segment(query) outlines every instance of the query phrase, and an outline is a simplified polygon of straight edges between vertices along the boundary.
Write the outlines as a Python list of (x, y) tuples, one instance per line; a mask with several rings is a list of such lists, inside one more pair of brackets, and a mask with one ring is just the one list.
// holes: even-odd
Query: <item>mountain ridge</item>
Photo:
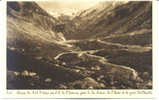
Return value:
[[(69, 31), (67, 33), (67, 28), (66, 31), (64, 34), (66, 38), (71, 39), (76, 39), (95, 38), (100, 37), (107, 36), (111, 34), (120, 34), (129, 32), (143, 28), (147, 28), (151, 29), (152, 23), (152, 18), (151, 20), (152, 12), (152, 2), (148, 2), (141, 1), (137, 2), (129, 2), (117, 5), (114, 7), (111, 6), (113, 3), (114, 2), (110, 3), (110, 6), (106, 6), (106, 8), (102, 8), (104, 9), (98, 12), (98, 10), (93, 10), (93, 13), (88, 11), (87, 15), (90, 15), (88, 16), (82, 17), (78, 16), (73, 19), (72, 22), (75, 23), (75, 27), (76, 26), (73, 32)], [(86, 13), (87, 11), (88, 10), (84, 11)], [(93, 16), (95, 17), (91, 17), (91, 15)], [(81, 15), (83, 13), (82, 11)], [(100, 12), (102, 14), (99, 14)], [(111, 9), (108, 9), (109, 8)], [(85, 21), (82, 21), (83, 20)]]

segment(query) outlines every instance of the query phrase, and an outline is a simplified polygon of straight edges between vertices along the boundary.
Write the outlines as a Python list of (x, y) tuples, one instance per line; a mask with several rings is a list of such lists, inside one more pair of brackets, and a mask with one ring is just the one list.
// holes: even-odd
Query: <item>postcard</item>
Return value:
[(152, 45), (153, 29), (152, 25), (153, 19), (153, 1), (147, 0), (148, 1), (114, 0), (36, 0), (2, 0), (4, 7), (3, 13), (5, 13), (3, 22), (4, 24), (4, 40), (4, 48), (5, 52), (2, 54), (5, 55), (3, 62), (5, 66), (2, 71), (2, 75), (4, 80), (2, 87), (4, 91), (5, 98), (154, 98), (153, 91), (153, 71), (154, 69), (152, 57), (153, 52)]

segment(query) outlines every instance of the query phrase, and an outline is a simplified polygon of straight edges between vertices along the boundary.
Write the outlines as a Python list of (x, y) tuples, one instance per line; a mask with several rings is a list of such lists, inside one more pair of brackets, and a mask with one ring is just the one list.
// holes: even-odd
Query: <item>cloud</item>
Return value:
[(70, 14), (75, 13), (81, 10), (86, 9), (87, 9), (101, 1), (104, 1), (102, 0), (67, 0), (67, 2), (63, 0), (56, 0), (52, 1), (39, 1), (37, 2), (40, 7), (41, 7), (51, 14), (54, 14), (55, 12), (55, 16), (56, 15), (64, 13)]

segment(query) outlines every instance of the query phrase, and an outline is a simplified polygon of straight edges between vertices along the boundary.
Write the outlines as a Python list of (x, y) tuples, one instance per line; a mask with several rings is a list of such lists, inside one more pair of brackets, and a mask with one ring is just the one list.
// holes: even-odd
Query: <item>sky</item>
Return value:
[(56, 15), (58, 16), (60, 14), (72, 15), (72, 13), (75, 13), (80, 11), (81, 10), (87, 9), (93, 6), (99, 2), (104, 0), (67, 0), (67, 2), (62, 0), (54, 0), (52, 1), (39, 1), (37, 2), (39, 6), (46, 10), (47, 12), (51, 14), (56, 16)]

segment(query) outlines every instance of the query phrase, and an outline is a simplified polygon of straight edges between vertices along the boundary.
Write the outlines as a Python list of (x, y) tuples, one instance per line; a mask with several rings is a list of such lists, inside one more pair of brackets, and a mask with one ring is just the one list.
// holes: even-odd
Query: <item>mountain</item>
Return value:
[[(56, 29), (56, 25), (58, 25), (58, 20), (51, 16), (36, 4), (37, 3), (31, 2), (7, 2), (7, 67), (8, 71), (15, 72), (21, 72), (26, 70), (37, 73), (43, 75), (45, 75), (41, 73), (46, 73), (45, 76), (49, 75), (48, 70), (57, 71), (56, 64), (56, 60), (55, 62), (54, 57), (58, 55), (58, 53), (61, 53), (65, 51), (70, 50), (70, 47), (67, 46), (69, 45), (61, 44), (62, 39), (63, 41), (62, 33), (57, 32)], [(17, 85), (14, 87), (10, 86), (7, 88), (15, 88), (19, 86)], [(63, 72), (62, 70), (63, 75), (66, 70), (62, 67)], [(59, 71), (55, 73), (59, 74)], [(49, 61), (53, 64), (48, 63)], [(22, 81), (19, 83), (23, 84)]]
[[(47, 53), (48, 52), (43, 50), (43, 52), (42, 54), (41, 49), (46, 49), (49, 50), (49, 47), (52, 51), (53, 48), (56, 48), (55, 51), (56, 52), (64, 51), (64, 49), (59, 42), (61, 39), (62, 41), (64, 37), (61, 36), (63, 36), (61, 33), (57, 32), (57, 28), (56, 28), (59, 22), (59, 21), (50, 15), (44, 10), (38, 6), (35, 2), (8, 2), (7, 5), (7, 43), (9, 48), (15, 48), (13, 49), (19, 48), (17, 49), (23, 48), (22, 52), (23, 51), (30, 52), (31, 54), (33, 53), (37, 53), (41, 52), (42, 55), (47, 54)], [(51, 48), (48, 46), (49, 45), (51, 45)], [(55, 55), (53, 52), (52, 54), (55, 56)]]
[(41, 8), (34, 2), (9, 2), (7, 3), (8, 7), (7, 5), (7, 10), (8, 16), (11, 16), (18, 19), (24, 20), (28, 22), (33, 22), (36, 26), (37, 24), (39, 28), (44, 28), (46, 30), (52, 30), (52, 27), (55, 27), (52, 25), (54, 25), (59, 21), (57, 20), (46, 12), (46, 11)]
[(142, 29), (151, 29), (152, 27), (152, 2), (141, 1), (137, 2), (102, 2), (94, 7), (86, 10), (82, 12), (78, 15), (71, 21), (76, 24), (75, 31), (71, 32), (72, 31), (68, 32), (66, 30), (65, 36), (66, 38), (71, 39), (80, 39), (95, 38), (108, 36), (114, 34), (121, 34), (130, 32)]
[[(13, 22), (21, 27), (28, 28), (26, 30), (30, 31), (30, 28), (34, 28), (32, 29), (39, 33), (42, 37), (46, 37), (48, 39), (53, 39), (57, 40), (61, 38), (58, 35), (58, 31), (57, 33), (58, 27), (58, 23), (59, 25), (60, 21), (49, 14), (44, 10), (38, 6), (39, 5), (34, 2), (8, 2), (7, 5), (7, 14), (8, 20), (10, 24), (8, 24), (9, 26)], [(40, 34), (40, 31), (46, 33), (42, 34), (42, 33)], [(15, 20), (17, 21), (14, 21)], [(26, 27), (25, 26), (26, 24)]]

